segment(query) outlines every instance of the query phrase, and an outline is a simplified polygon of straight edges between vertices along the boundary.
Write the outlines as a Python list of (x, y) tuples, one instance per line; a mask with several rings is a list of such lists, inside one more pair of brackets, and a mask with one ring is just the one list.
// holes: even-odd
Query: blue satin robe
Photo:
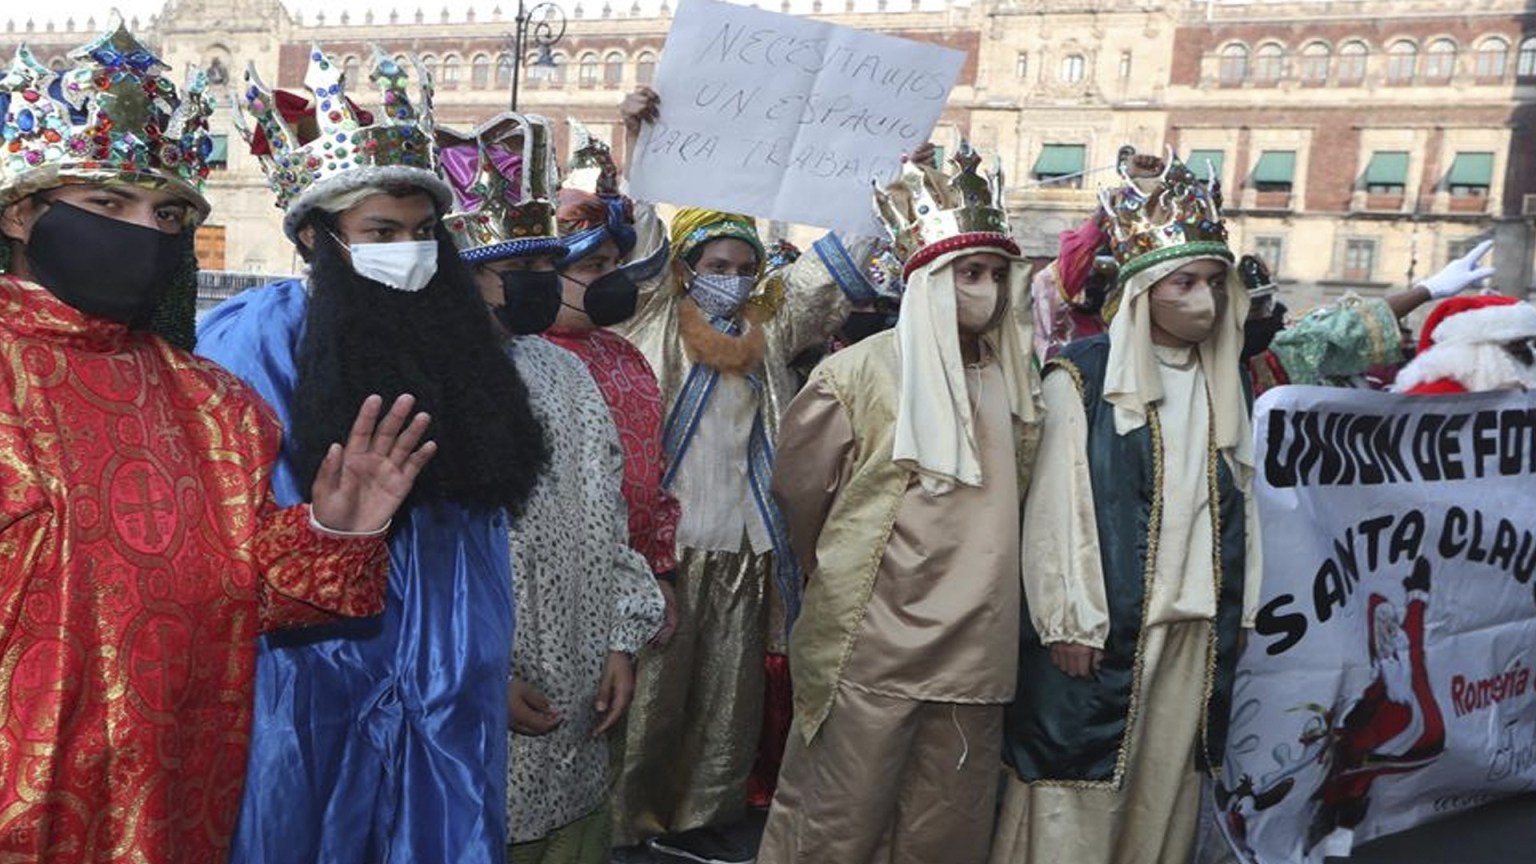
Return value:
[[(230, 861), (239, 864), (283, 861), (334, 864), (393, 862), (502, 863), (506, 853), (507, 680), (513, 633), (513, 600), (506, 518), (502, 511), (474, 511), (445, 502), (414, 505), (394, 519), (387, 609), (382, 616), (265, 636), (259, 650), (248, 776)], [(198, 327), (198, 350), (257, 389), (290, 429), (296, 374), (295, 359), (308, 301), (302, 282), (292, 279), (242, 294), (212, 311)], [(280, 505), (301, 502), (303, 496), (288, 446), (273, 479)]]

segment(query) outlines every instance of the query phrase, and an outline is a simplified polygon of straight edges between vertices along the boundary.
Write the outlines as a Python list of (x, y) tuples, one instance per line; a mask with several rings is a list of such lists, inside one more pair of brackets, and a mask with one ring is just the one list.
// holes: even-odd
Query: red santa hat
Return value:
[(1499, 295), (1456, 296), (1441, 301), (1428, 317), (1421, 331), (1418, 354), (1397, 376), (1395, 387), (1398, 391), (1422, 394), (1484, 390), (1523, 384), (1529, 370), (1521, 370), (1500, 346), (1504, 343), (1524, 339), (1536, 339), (1536, 307), (1512, 297)]

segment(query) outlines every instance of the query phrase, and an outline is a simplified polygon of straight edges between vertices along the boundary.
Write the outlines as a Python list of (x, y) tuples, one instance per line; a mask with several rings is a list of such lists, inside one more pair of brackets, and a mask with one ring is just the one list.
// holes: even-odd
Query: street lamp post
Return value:
[(538, 45), (538, 55), (530, 65), (529, 75), (542, 80), (553, 74), (557, 65), (550, 48), (563, 38), (568, 20), (560, 6), (547, 0), (526, 8), (523, 0), (518, 0), (514, 33), (507, 36), (512, 51), (512, 71), (510, 109), (517, 112), (520, 81), (524, 55), (530, 45)]

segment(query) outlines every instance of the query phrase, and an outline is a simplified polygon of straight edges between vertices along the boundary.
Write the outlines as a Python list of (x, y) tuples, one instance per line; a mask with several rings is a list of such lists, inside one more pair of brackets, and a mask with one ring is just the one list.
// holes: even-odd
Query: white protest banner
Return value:
[(646, 125), (629, 162), (630, 192), (639, 199), (720, 209), (854, 233), (876, 233), (870, 182), (894, 179), (902, 157), (927, 141), (965, 60), (964, 52), (794, 16), (708, 0), (683, 0), (664, 46), (654, 86), (660, 98), (659, 122)]
[(1532, 681), (1536, 632), (1536, 394), (1493, 393), (1447, 397), (1417, 397), (1329, 388), (1284, 387), (1265, 393), (1256, 406), (1256, 491), (1264, 542), (1265, 572), (1257, 625), (1239, 667), (1225, 770), (1215, 796), (1219, 819), (1240, 859), (1249, 862), (1321, 862), (1326, 855), (1348, 855), (1353, 845), (1536, 786), (1536, 681)]

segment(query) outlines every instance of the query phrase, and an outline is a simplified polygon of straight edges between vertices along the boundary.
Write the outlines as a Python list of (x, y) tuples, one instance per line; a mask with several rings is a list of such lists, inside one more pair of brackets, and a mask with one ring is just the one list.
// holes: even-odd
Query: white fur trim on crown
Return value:
[(300, 225), (310, 212), (330, 198), (365, 186), (403, 183), (420, 187), (434, 198), (441, 212), (446, 213), (452, 206), (454, 197), (450, 186), (433, 172), (420, 168), (395, 165), (358, 168), (333, 175), (318, 182), (290, 203), (285, 212), (283, 222), (284, 233), (295, 243), (299, 242), (297, 234)]
[(1449, 343), (1482, 343), (1503, 342), (1523, 338), (1536, 338), (1536, 306), (1523, 302), (1472, 309), (1450, 315), (1440, 322), (1432, 334), (1432, 340), (1437, 345)]
[(1437, 345), (1418, 355), (1401, 369), (1395, 379), (1392, 388), (1394, 392), (1402, 392), (1419, 385), (1447, 379), (1455, 381), (1470, 391), (1475, 392), (1530, 385), (1525, 379), (1531, 374), (1531, 370), (1521, 368), (1503, 348), (1494, 342), (1452, 342)]

